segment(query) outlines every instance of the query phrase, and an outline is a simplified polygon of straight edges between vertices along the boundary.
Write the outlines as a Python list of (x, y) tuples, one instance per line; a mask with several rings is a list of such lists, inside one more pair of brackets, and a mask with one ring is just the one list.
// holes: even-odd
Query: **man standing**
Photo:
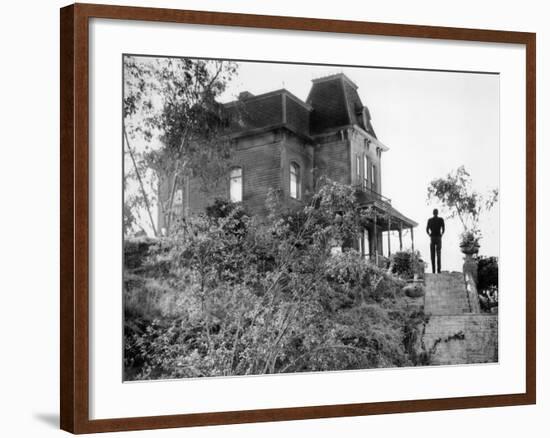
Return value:
[(441, 273), (441, 253), (442, 237), (445, 231), (445, 224), (443, 218), (438, 217), (438, 209), (433, 209), (433, 217), (427, 221), (426, 231), (430, 238), (430, 251), (432, 268), (432, 272), (435, 273), (436, 271), (436, 263), (435, 259), (437, 254), (437, 273)]

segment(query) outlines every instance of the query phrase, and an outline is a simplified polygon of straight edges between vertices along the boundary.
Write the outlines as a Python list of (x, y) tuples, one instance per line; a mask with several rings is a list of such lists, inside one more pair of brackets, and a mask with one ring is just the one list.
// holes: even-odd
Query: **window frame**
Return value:
[[(295, 161), (291, 161), (289, 164), (289, 195), (291, 199), (300, 200), (302, 199), (302, 177), (301, 168), (300, 164)], [(292, 188), (293, 182), (293, 174), (295, 177), (295, 182), (296, 186), (295, 195), (297, 196), (293, 196), (293, 192)], [(292, 170), (295, 169), (295, 171)]]
[(366, 190), (369, 186), (369, 179), (368, 175), (369, 163), (368, 156), (365, 152), (365, 154), (363, 154), (363, 174), (364, 172), (363, 179), (363, 186)]
[[(244, 170), (242, 166), (235, 166), (230, 169), (229, 176), (229, 200), (234, 203), (238, 203), (243, 202), (244, 196)], [(234, 200), (232, 196), (232, 187), (233, 181), (237, 181), (235, 180), (240, 180), (239, 200)], [(234, 172), (240, 170), (240, 174), (238, 177), (234, 177), (233, 174)]]

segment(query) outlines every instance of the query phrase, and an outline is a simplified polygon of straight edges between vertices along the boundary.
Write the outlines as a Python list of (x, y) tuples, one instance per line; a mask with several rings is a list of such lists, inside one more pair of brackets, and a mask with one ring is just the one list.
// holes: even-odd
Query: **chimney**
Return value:
[(244, 100), (249, 99), (253, 97), (254, 97), (254, 95), (248, 91), (244, 91), (240, 93), (238, 97), (239, 100)]

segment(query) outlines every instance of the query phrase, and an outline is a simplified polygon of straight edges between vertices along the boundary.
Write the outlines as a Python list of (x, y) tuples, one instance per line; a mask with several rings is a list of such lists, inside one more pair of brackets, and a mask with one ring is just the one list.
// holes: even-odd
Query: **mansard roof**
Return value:
[(255, 132), (259, 129), (267, 129), (285, 126), (299, 135), (309, 138), (310, 134), (310, 117), (311, 107), (286, 89), (281, 89), (258, 95), (253, 95), (248, 92), (241, 93), (238, 100), (227, 103), (225, 107), (229, 115), (229, 128), (234, 133), (246, 133), (250, 131)]
[[(358, 87), (352, 80), (343, 73), (340, 73), (312, 80), (313, 84), (307, 99), (306, 100), (313, 108), (311, 124), (312, 132), (318, 133), (341, 126), (352, 125), (357, 125), (375, 137), (376, 137), (370, 121), (370, 113), (367, 107), (363, 105), (360, 97), (357, 91)], [(364, 112), (366, 117), (363, 117)]]
[(224, 104), (229, 114), (230, 130), (235, 133), (245, 133), (250, 130), (273, 128), (280, 126), (286, 126), (300, 135), (308, 137), (325, 132), (331, 131), (340, 127), (358, 126), (376, 139), (376, 135), (370, 121), (370, 113), (367, 108), (362, 102), (357, 91), (357, 85), (343, 73), (313, 79), (311, 88), (306, 103), (284, 88), (259, 95), (253, 95), (246, 91), (241, 93), (238, 100)]

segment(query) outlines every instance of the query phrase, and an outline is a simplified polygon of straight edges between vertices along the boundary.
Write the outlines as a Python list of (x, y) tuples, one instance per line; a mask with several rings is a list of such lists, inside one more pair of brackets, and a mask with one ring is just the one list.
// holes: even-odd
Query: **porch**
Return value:
[(408, 234), (410, 238), (410, 249), (414, 251), (414, 229), (418, 223), (407, 217), (392, 206), (390, 199), (370, 189), (363, 187), (356, 187), (356, 194), (359, 202), (362, 207), (372, 209), (373, 217), (369, 224), (365, 229), (357, 244), (357, 248), (363, 256), (372, 260), (377, 264), (385, 258), (389, 258), (393, 251), (403, 251), (404, 247), (404, 235)]

